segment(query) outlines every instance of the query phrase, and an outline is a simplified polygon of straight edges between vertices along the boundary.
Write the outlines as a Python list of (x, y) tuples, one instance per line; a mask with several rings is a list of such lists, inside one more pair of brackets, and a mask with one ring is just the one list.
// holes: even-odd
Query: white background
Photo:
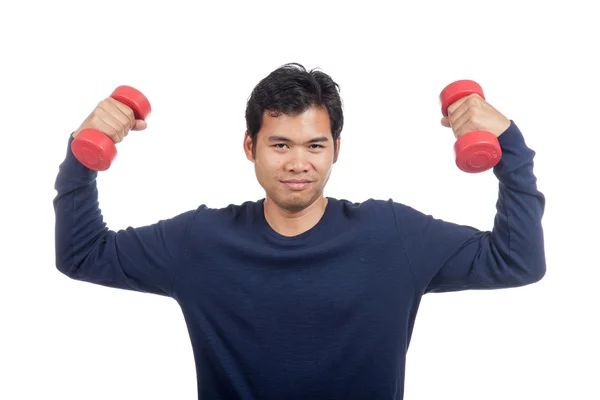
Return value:
[(341, 85), (346, 117), (341, 156), (325, 194), (357, 201), (390, 197), (447, 220), (492, 229), (498, 183), (492, 173), (465, 174), (454, 167), (452, 132), (441, 126), (438, 93), (454, 79), (474, 79), (482, 85), (489, 102), (518, 124), (537, 155), (535, 171), (548, 202), (544, 219), (548, 272), (541, 283), (514, 290), (428, 295), (423, 300), (408, 358), (405, 399), (599, 399), (598, 304), (598, 195), (598, 128), (600, 76), (598, 15), (592, 1), (447, 1), (342, 3), (335, 1), (268, 2), (148, 1), (35, 1), (5, 2), (0, 8), (0, 128), (2, 136), (1, 181), (0, 399), (196, 399), (194, 360), (184, 321), (176, 303), (167, 298), (100, 287), (70, 280), (54, 268), (54, 179), (67, 149), (68, 136), (100, 101), (121, 83), (137, 87), (151, 99), (153, 110), (146, 132), (133, 133), (120, 145), (114, 166), (99, 177), (101, 207), (112, 230), (154, 222), (203, 204), (215, 207), (260, 198), (263, 194), (242, 151), (245, 103), (254, 85), (274, 68), (293, 61), (328, 72)]

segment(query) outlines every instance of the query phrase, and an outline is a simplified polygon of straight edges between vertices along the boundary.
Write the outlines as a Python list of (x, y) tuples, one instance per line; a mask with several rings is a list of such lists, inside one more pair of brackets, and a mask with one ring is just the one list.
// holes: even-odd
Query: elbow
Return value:
[(68, 277), (75, 280), (85, 280), (88, 274), (98, 268), (100, 258), (100, 254), (105, 250), (101, 246), (102, 244), (97, 236), (85, 241), (81, 240), (75, 241), (71, 240), (67, 240), (59, 236), (55, 248), (55, 267), (59, 272)]
[(546, 274), (546, 264), (545, 257), (541, 256), (528, 258), (516, 263), (514, 270), (518, 271), (519, 280), (520, 285), (529, 285), (540, 282), (544, 278)]
[(528, 272), (525, 275), (527, 284), (531, 284), (536, 283), (540, 281), (545, 277), (547, 268), (546, 267), (546, 262), (545, 249), (543, 245), (539, 245), (537, 246), (531, 246), (528, 253), (525, 254), (529, 257), (524, 257), (524, 263), (527, 264), (524, 270)]
[(501, 268), (501, 273), (507, 278), (509, 286), (522, 286), (529, 285), (540, 282), (546, 276), (546, 262), (545, 249), (542, 241), (533, 241), (529, 240), (528, 242), (508, 243), (504, 246), (494, 246), (494, 252), (496, 261)]
[(76, 260), (70, 253), (57, 252), (55, 262), (55, 268), (61, 273), (69, 278), (77, 280), (81, 279), (82, 268), (82, 261), (78, 262)]
[(66, 262), (62, 261), (57, 261), (55, 265), (56, 269), (61, 273), (66, 276), (72, 279), (76, 279), (76, 276), (77, 268), (71, 263)]
[(529, 285), (540, 282), (546, 276), (546, 261), (543, 251), (537, 252), (530, 251), (529, 253), (507, 255), (505, 254), (497, 254), (496, 264), (499, 268), (498, 272), (499, 280), (503, 281), (505, 287), (519, 287)]
[(528, 285), (536, 283), (540, 281), (545, 277), (546, 271), (546, 265), (545, 261), (538, 261), (538, 262), (530, 266), (529, 271), (525, 276), (524, 283)]

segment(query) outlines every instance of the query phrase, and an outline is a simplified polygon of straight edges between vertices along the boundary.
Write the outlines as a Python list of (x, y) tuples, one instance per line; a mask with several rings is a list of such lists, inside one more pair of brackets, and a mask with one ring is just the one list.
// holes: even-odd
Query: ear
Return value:
[(337, 162), (340, 150), (341, 141), (341, 137), (338, 137), (337, 141), (336, 139), (336, 149), (335, 151), (333, 163), (335, 164)]
[(253, 149), (253, 143), (248, 131), (246, 131), (244, 135), (244, 139), (243, 143), (244, 151), (248, 160), (252, 162), (254, 162)]

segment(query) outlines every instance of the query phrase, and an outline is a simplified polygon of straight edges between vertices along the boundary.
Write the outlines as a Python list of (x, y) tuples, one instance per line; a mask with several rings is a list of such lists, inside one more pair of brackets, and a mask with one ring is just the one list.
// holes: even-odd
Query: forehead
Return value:
[(286, 137), (292, 140), (309, 140), (314, 137), (321, 136), (325, 136), (331, 139), (331, 129), (329, 117), (326, 108), (310, 108), (301, 113), (293, 115), (281, 114), (275, 117), (266, 112), (263, 116), (262, 126), (258, 136), (263, 140), (270, 140), (273, 136)]

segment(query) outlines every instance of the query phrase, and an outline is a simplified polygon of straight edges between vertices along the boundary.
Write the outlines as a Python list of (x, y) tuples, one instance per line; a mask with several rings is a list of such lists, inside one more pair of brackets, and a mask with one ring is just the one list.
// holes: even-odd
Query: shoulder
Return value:
[(256, 201), (247, 201), (240, 204), (229, 204), (225, 206), (212, 206), (204, 203), (199, 205), (194, 209), (187, 212), (188, 227), (194, 232), (205, 231), (214, 234), (219, 231), (229, 232), (242, 228), (250, 228), (256, 224), (262, 208), (262, 200)]
[(352, 201), (344, 199), (329, 199), (338, 205), (340, 210), (349, 218), (371, 219), (372, 221), (395, 222), (400, 217), (416, 213), (421, 214), (420, 212), (402, 203), (397, 202), (390, 198), (386, 200), (370, 198), (363, 201)]
[(245, 218), (252, 218), (255, 216), (257, 208), (261, 205), (261, 200), (257, 201), (247, 201), (240, 204), (230, 204), (225, 206), (219, 207), (210, 206), (206, 204), (201, 204), (193, 211), (195, 219), (199, 218), (204, 220), (208, 219), (222, 222), (229, 221), (233, 221)]
[(363, 201), (352, 201), (345, 199), (328, 198), (332, 201), (339, 204), (340, 208), (349, 213), (358, 214), (371, 214), (369, 215), (377, 214), (390, 216), (390, 213), (399, 212), (406, 212), (417, 211), (406, 205), (398, 202), (397, 202), (390, 198), (386, 200), (370, 198)]
[(414, 228), (416, 226), (425, 226), (436, 220), (432, 215), (425, 213), (410, 205), (394, 200), (390, 198), (386, 200), (370, 198), (359, 202), (353, 202), (343, 199), (333, 199), (339, 204), (342, 211), (347, 218), (365, 221), (382, 226), (386, 226), (392, 224), (396, 226), (400, 229)]

